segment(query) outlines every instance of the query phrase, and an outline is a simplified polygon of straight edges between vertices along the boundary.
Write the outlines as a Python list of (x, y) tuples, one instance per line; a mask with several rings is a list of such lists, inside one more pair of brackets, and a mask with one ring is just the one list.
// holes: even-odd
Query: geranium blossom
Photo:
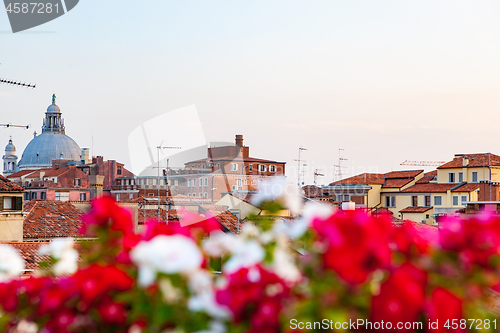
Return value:
[(148, 241), (141, 241), (131, 252), (132, 261), (139, 267), (139, 284), (144, 287), (151, 285), (154, 281), (156, 276), (156, 272), (160, 272), (169, 274), (178, 273), (188, 273), (196, 270), (201, 266), (203, 259), (201, 252), (195, 242), (191, 239), (182, 235), (175, 235), (169, 236), (163, 235), (159, 235)]
[(25, 270), (25, 266), (24, 261), (16, 249), (9, 245), (4, 244), (0, 244), (0, 282), (7, 281), (22, 274)]
[(61, 238), (52, 240), (48, 245), (44, 245), (40, 247), (39, 252), (42, 255), (49, 255), (58, 260), (52, 269), (53, 269), (55, 275), (73, 274), (77, 270), (78, 266), (77, 264), (78, 260), (78, 252), (73, 248), (74, 244), (74, 238)]

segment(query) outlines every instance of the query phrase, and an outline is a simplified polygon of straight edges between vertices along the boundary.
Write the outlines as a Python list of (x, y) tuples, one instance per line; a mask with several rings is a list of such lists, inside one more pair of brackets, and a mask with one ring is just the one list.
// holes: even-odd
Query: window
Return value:
[(348, 195), (344, 195), (344, 201), (349, 201), (350, 200), (350, 196)]
[(267, 168), (266, 169), (266, 165), (260, 164), (259, 167), (259, 172), (265, 172)]
[(192, 193), (192, 197), (196, 197), (196, 193)]
[[(116, 201), (120, 201), (120, 194), (116, 194)], [(57, 197), (57, 192), (56, 194), (56, 199)]]
[(219, 162), (216, 166), (217, 166), (217, 170), (220, 171), (221, 167)]
[(396, 197), (394, 196), (386, 196), (385, 199), (386, 203), (386, 207), (396, 207)]
[(276, 171), (276, 166), (274, 165), (270, 165), (269, 167), (269, 171), (273, 173), (277, 172)]
[(434, 205), (437, 206), (441, 206), (442, 204), (442, 197), (440, 196), (434, 196)]
[(187, 197), (191, 197), (191, 193), (186, 194), (189, 196)]
[(476, 172), (472, 172), (472, 182), (477, 182), (478, 180), (478, 173)]
[(151, 185), (153, 185), (153, 179), (149, 178), (148, 180), (148, 184)]
[(46, 192), (41, 192), (40, 195), (41, 193), (40, 198), (44, 200), (46, 199)]
[(232, 185), (232, 191), (237, 191), (238, 189), (237, 185)]
[(459, 202), (459, 196), (457, 195), (458, 196), (453, 196), (452, 198), (452, 202), (453, 206), (458, 206)]
[(208, 178), (204, 178), (204, 186), (208, 186)]
[(148, 193), (148, 196), (153, 197), (154, 195), (154, 193)]
[(425, 205), (426, 207), (430, 207), (431, 205), (431, 197), (430, 195), (426, 195), (425, 198)]
[(121, 175), (122, 173), (122, 167), (121, 166), (117, 166), (117, 175)]
[(201, 191), (199, 194), (200, 199), (203, 195), (203, 193)]
[(412, 205), (413, 207), (417, 207), (418, 205), (418, 196), (412, 196)]
[[(37, 199), (37, 193), (35, 192), (31, 192), (31, 198), (32, 200)], [(56, 194), (58, 193), (57, 191)], [(56, 200), (58, 200), (57, 198)]]
[(455, 183), (455, 173), (449, 173), (449, 183)]
[(206, 191), (204, 194), (205, 199), (206, 198), (208, 198), (208, 194)]
[(3, 201), (3, 209), (6, 210), (12, 210), (13, 208), (13, 198), (9, 197), (5, 197)]
[(250, 164), (248, 167), (249, 172), (250, 174), (253, 170), (253, 166)]
[(429, 219), (430, 217), (430, 215), (428, 214), (426, 214), (426, 219)]
[(87, 200), (86, 197), (86, 193), (80, 193), (80, 201), (86, 201)]
[(237, 179), (237, 185), (238, 187), (242, 187), (242, 179)]
[(461, 202), (463, 205), (466, 201), (467, 203), (467, 195), (462, 195), (461, 198)]
[(191, 187), (191, 179), (187, 179), (187, 187)]
[(131, 192), (129, 195), (129, 199), (133, 199), (133, 195)]
[(238, 164), (236, 163), (231, 163), (231, 171), (237, 171), (238, 169)]
[(79, 178), (75, 178), (74, 181), (74, 185), (78, 187), (81, 186), (81, 179)]
[(24, 195), (24, 199), (26, 200), (30, 200), (30, 193), (29, 192), (25, 192)]
[(458, 174), (458, 182), (461, 183), (463, 182), (463, 174), (464, 173), (460, 172)]
[(199, 186), (202, 187), (203, 185), (203, 178), (199, 178)]

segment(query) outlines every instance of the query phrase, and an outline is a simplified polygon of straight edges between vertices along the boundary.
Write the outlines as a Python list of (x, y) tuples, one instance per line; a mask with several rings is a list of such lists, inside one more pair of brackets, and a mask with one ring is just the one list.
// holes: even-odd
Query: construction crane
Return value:
[(405, 161), (400, 164), (400, 165), (415, 166), (438, 166), (442, 165), (446, 163), (445, 161), (411, 161), (405, 160)]
[(20, 128), (29, 129), (30, 125), (16, 125), (9, 123), (7, 124), (0, 124), (0, 126), (7, 128), (12, 127)]
[(7, 84), (20, 86), (30, 88), (36, 88), (36, 84), (27, 83), (13, 80), (6, 79), (0, 78), (0, 83), (2, 83)]

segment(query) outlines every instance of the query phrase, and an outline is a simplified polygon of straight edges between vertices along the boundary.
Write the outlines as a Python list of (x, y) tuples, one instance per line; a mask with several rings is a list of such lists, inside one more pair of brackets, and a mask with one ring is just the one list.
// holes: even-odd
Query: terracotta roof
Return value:
[(445, 193), (450, 189), (457, 185), (458, 184), (452, 184), (444, 183), (446, 184), (428, 183), (425, 183), (421, 184), (416, 184), (400, 192), (420, 193), (431, 192), (441, 193)]
[(42, 172), (44, 172), (44, 177), (54, 177), (59, 176), (64, 173), (65, 173), (70, 170), (71, 166), (66, 166), (68, 167), (57, 168), (59, 169), (52, 168), (40, 169), (26, 177), (27, 178), (40, 178), (41, 171)]
[(370, 173), (365, 173), (358, 175), (354, 176), (338, 181), (329, 184), (332, 185), (356, 184), (383, 184), (385, 179), (384, 178), (384, 174)]
[(33, 173), (37, 171), (35, 170), (22, 170), (15, 173), (11, 174), (6, 178), (15, 178), (23, 176), (27, 174)]
[(379, 214), (386, 214), (393, 215), (393, 212), (387, 208), (385, 207), (381, 207), (379, 208), (378, 208), (372, 211), (372, 214), (378, 215)]
[(24, 191), (22, 187), (16, 184), (5, 177), (1, 175), (0, 176), (0, 192), (20, 192)]
[(421, 230), (430, 231), (434, 233), (438, 233), (439, 231), (438, 226), (434, 225), (430, 225), (423, 223), (407, 220), (400, 220), (398, 221), (393, 221), (393, 225), (397, 227), (403, 226), (404, 224), (409, 223), (413, 226), (418, 230)]
[(386, 179), (393, 178), (413, 178), (424, 172), (424, 170), (405, 170), (403, 171), (393, 171), (389, 172), (384, 175)]
[(428, 183), (433, 180), (434, 180), (435, 177), (437, 177), (437, 170), (435, 170), (425, 173), (423, 177), (416, 182), (418, 184)]
[(421, 213), (426, 212), (434, 208), (432, 207), (418, 207), (410, 206), (405, 208), (399, 211), (402, 213)]
[(228, 211), (225, 207), (221, 206), (211, 205), (204, 205), (200, 206), (203, 210), (213, 215), (216, 220), (223, 226), (230, 231), (235, 234), (239, 234), (238, 226), (239, 222), (238, 218)]
[(463, 168), (463, 162), (464, 158), (468, 158), (468, 163), (467, 167), (475, 167), (496, 166), (500, 166), (500, 156), (494, 154), (488, 153), (478, 153), (474, 154), (465, 154), (455, 155), (455, 158), (451, 161), (444, 164), (438, 167), (438, 169), (453, 168)]
[(467, 183), (465, 184), (460, 186), (452, 190), (452, 192), (471, 192), (478, 189), (480, 186), (480, 184), (476, 183)]
[(393, 179), (386, 179), (385, 183), (383, 185), (384, 188), (399, 188), (404, 186), (414, 180), (414, 178), (395, 178)]
[(303, 186), (302, 188), (304, 192), (304, 196), (308, 198), (321, 197), (323, 196), (322, 190), (321, 187), (320, 187), (313, 185), (305, 185), (307, 186)]
[[(151, 220), (158, 220), (158, 209), (144, 209), (140, 208), (139, 210), (138, 208), (138, 224), (143, 224), (148, 221)], [(174, 209), (169, 209), (169, 213), (168, 220), (171, 221), (178, 221), (178, 215), (176, 210)], [(164, 222), (166, 215), (166, 210), (164, 209), (160, 209), (160, 220)]]
[(79, 231), (82, 223), (80, 218), (83, 212), (68, 202), (56, 201), (49, 201), (33, 200), (26, 204), (24, 210), (28, 213), (24, 219), (23, 226), (23, 238), (28, 239), (67, 237), (89, 237), (80, 234)]
[(46, 255), (42, 256), (37, 253), (41, 245), (48, 244), (50, 242), (2, 242), (3, 244), (7, 244), (12, 246), (17, 249), (23, 258), (25, 262), (26, 269), (32, 270), (37, 269), (41, 261), (46, 261), (50, 260), (50, 256)]

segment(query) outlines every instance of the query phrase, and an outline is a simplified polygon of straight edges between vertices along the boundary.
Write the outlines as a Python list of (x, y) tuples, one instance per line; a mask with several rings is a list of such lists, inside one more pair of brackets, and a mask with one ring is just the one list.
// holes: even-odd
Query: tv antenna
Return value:
[(11, 127), (20, 128), (29, 129), (30, 125), (16, 125), (9, 123), (7, 124), (0, 124), (0, 126), (7, 128)]
[(338, 180), (342, 180), (343, 175), (342, 166), (342, 161), (346, 161), (349, 159), (344, 158), (341, 156), (341, 152), (345, 150), (340, 148), (338, 150), (338, 164), (334, 166), (337, 168), (337, 172)]
[(321, 176), (321, 177), (325, 175), (321, 173), (319, 173), (319, 169), (315, 169), (314, 176), (314, 185), (318, 184), (317, 183), (317, 177), (320, 176)]
[(298, 183), (297, 183), (299, 187), (301, 186), (300, 183), (301, 173), (300, 169), (301, 165), (301, 162), (306, 162), (305, 160), (301, 160), (301, 151), (304, 151), (308, 149), (301, 147), (299, 147), (299, 154), (298, 159), (294, 159), (294, 161), (296, 161), (298, 165), (298, 171), (297, 169), (298, 177)]
[(9, 85), (20, 86), (30, 88), (36, 88), (36, 84), (27, 83), (18, 81), (1, 78), (0, 79), (0, 83), (8, 84)]

